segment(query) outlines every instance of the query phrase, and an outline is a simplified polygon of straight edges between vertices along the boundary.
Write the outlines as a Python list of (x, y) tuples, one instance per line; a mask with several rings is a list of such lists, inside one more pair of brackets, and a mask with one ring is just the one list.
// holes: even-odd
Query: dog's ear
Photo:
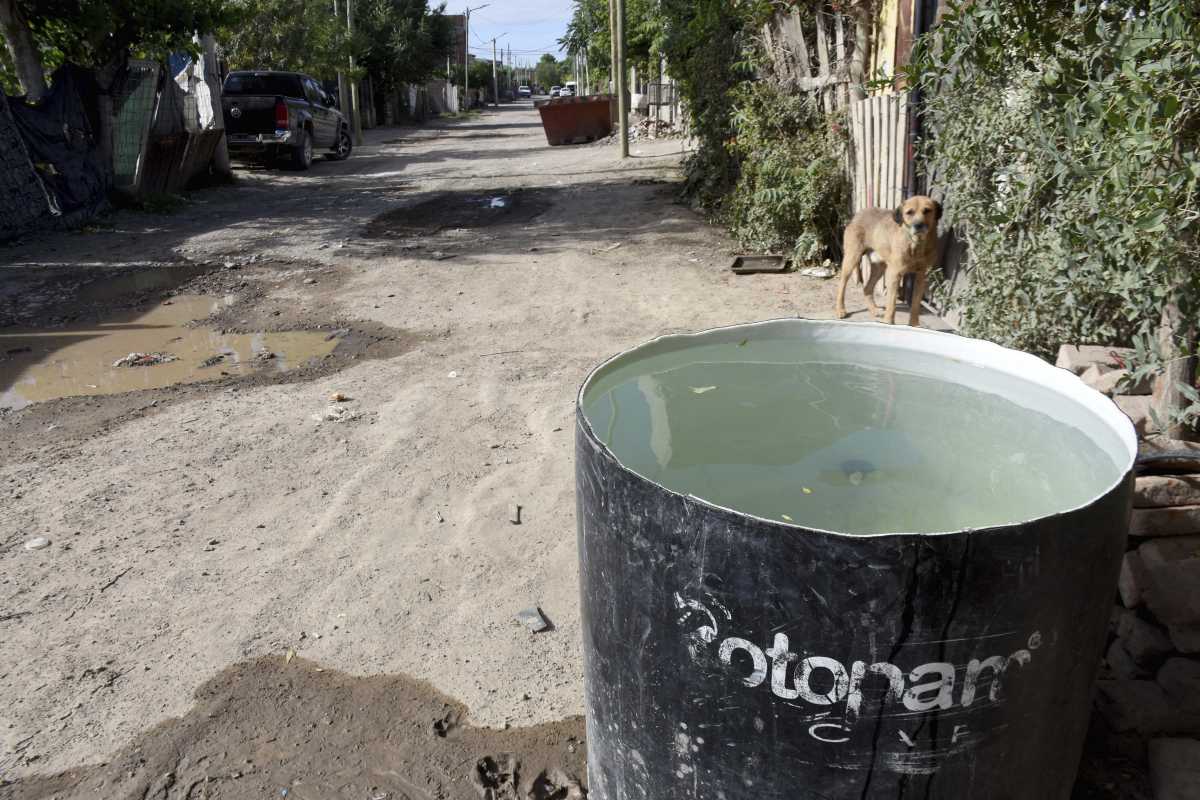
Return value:
[(899, 206), (894, 210), (893, 217), (894, 220), (897, 225), (903, 225), (903, 215), (902, 217), (903, 207)]
[(935, 200), (933, 202), (935, 217), (935, 221), (940, 221), (943, 213), (943, 208), (941, 203)]

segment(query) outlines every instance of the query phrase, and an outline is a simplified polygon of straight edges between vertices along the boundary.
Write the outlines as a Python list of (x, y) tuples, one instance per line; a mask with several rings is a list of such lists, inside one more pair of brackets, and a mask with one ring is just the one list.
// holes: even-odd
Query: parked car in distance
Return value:
[(561, 91), (561, 87), (557, 86), (552, 86), (550, 92), (550, 98), (558, 97)]
[(575, 92), (573, 88), (569, 86), (565, 86), (560, 89), (558, 96), (561, 97), (571, 97), (575, 96)]
[(518, 96), (524, 98), (528, 98), (532, 97), (532, 89), (528, 86), (518, 86)]
[(224, 83), (222, 103), (227, 143), (231, 157), (276, 159), (286, 156), (295, 169), (306, 170), (311, 165), (314, 152), (324, 152), (329, 159), (342, 160), (349, 157), (353, 145), (348, 122), (337, 109), (333, 100), (314, 79), (302, 73), (274, 71), (236, 71), (229, 74)]

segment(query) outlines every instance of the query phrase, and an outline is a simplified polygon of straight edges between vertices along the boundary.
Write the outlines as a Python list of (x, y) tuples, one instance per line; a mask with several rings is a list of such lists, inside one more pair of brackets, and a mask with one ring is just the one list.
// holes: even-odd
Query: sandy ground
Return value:
[[(830, 316), (834, 283), (791, 275), (732, 276), (727, 269), (733, 243), (674, 198), (681, 141), (637, 142), (627, 163), (605, 146), (549, 148), (530, 104), (459, 122), (373, 132), (347, 163), (318, 163), (307, 173), (247, 169), (236, 186), (196, 192), (189, 207), (167, 217), (122, 211), (88, 232), (42, 236), (0, 251), (0, 280), (13, 285), (41, 272), (176, 267), (183, 263), (262, 260), (245, 268), (248, 305), (397, 333), (407, 343), (376, 358), (350, 359), (298, 381), (199, 384), (86, 404), (65, 400), (0, 415), (0, 432), (8, 443), (0, 469), (0, 779), (21, 779), (103, 761), (152, 727), (192, 710), (197, 689), (231, 666), (293, 651), (306, 661), (353, 676), (411, 675), (463, 704), (476, 727), (529, 726), (572, 718), (583, 713), (571, 436), (575, 391), (590, 368), (608, 356), (659, 334), (782, 316)], [(520, 211), (489, 227), (436, 229), (424, 211), (406, 228), (403, 210), (433, 200), (453, 211), (469, 198), (537, 186), (532, 219)], [(334, 391), (348, 395), (356, 418), (344, 423), (316, 421)], [(554, 628), (532, 636), (513, 621), (514, 613), (536, 603)], [(35, 535), (52, 541), (43, 551), (22, 547)], [(522, 524), (509, 523), (509, 504), (522, 506)]]

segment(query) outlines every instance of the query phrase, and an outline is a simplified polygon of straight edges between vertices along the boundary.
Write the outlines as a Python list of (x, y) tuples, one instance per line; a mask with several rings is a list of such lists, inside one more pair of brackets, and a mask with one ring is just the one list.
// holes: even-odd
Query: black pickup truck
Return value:
[(342, 160), (349, 157), (352, 147), (350, 125), (315, 79), (299, 73), (272, 71), (235, 71), (228, 74), (223, 87), (223, 110), (228, 148), (232, 157), (275, 159), (286, 155), (295, 169), (305, 170), (311, 165), (314, 151), (325, 151), (328, 158)]

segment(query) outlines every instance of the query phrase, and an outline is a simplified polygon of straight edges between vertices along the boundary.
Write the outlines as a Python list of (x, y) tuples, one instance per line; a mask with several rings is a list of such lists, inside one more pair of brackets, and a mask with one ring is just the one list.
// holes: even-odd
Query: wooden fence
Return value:
[(881, 94), (852, 102), (849, 107), (849, 121), (851, 137), (850, 169), (853, 186), (853, 211), (871, 207), (897, 207), (905, 197), (910, 159), (909, 144), (909, 104), (907, 94)]
[(763, 27), (763, 41), (771, 66), (773, 77), (785, 87), (800, 92), (811, 92), (817, 94), (826, 112), (846, 107), (851, 99), (851, 57), (854, 46), (853, 40), (847, 43), (847, 20), (844, 14), (822, 11), (818, 11), (813, 22), (816, 64), (816, 74), (799, 10), (794, 8), (789, 12), (780, 12)]
[[(907, 94), (888, 93), (864, 98), (855, 85), (855, 48), (867, 48), (851, 18), (828, 7), (805, 19), (796, 8), (778, 14), (762, 28), (763, 43), (768, 56), (770, 78), (786, 89), (816, 95), (826, 113), (845, 110), (851, 136), (846, 168), (853, 187), (852, 212), (871, 206), (893, 207), (902, 202), (907, 184), (909, 160), (909, 110)], [(866, 57), (866, 52), (858, 53), (860, 66)]]

